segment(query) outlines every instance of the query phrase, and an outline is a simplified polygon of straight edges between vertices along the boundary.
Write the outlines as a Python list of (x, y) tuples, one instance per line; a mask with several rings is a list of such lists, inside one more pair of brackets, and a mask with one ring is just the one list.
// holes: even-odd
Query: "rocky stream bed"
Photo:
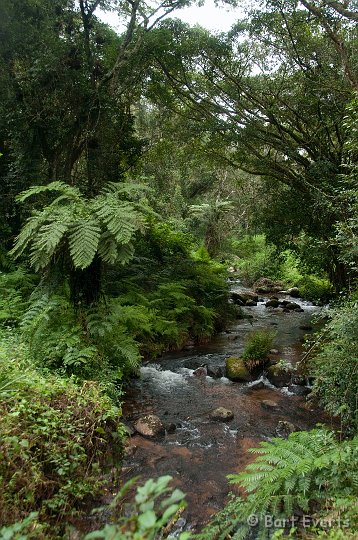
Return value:
[[(277, 333), (274, 354), (293, 366), (302, 358), (304, 335), (312, 329), (311, 324), (312, 316), (321, 309), (308, 302), (294, 298), (300, 309), (293, 310), (266, 306), (273, 296), (261, 296), (257, 305), (247, 305), (242, 308), (249, 317), (238, 321), (227, 331), (215, 337), (208, 345), (165, 356), (154, 363), (148, 363), (141, 368), (141, 378), (133, 381), (127, 392), (124, 408), (124, 419), (132, 432), (121, 476), (123, 481), (137, 475), (144, 479), (170, 474), (174, 479), (173, 483), (186, 493), (188, 505), (172, 534), (174, 538), (181, 529), (198, 530), (208, 521), (210, 515), (222, 508), (232, 487), (227, 484), (226, 475), (242, 470), (253, 457), (247, 450), (262, 441), (277, 436), (286, 436), (290, 431), (310, 429), (320, 422), (329, 423), (329, 419), (302, 394), (307, 394), (309, 390), (301, 385), (276, 387), (263, 374), (255, 381), (243, 383), (231, 381), (225, 377), (215, 378), (224, 369), (226, 359), (231, 356), (239, 357), (242, 352), (246, 335), (254, 329), (274, 329)], [(159, 417), (162, 425), (158, 426), (159, 437), (146, 437), (139, 434), (138, 421), (149, 414)], [(218, 421), (213, 413), (217, 408), (223, 408), (233, 414), (224, 421)], [(251, 292), (234, 283), (232, 293)], [(281, 294), (278, 301), (292, 302), (292, 298)], [(204, 369), (196, 369), (204, 365)]]

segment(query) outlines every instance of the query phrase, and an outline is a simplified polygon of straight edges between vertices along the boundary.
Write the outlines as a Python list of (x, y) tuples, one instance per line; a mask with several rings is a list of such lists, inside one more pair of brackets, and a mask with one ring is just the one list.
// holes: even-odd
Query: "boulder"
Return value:
[(244, 306), (246, 302), (246, 301), (243, 300), (240, 293), (235, 292), (231, 292), (231, 293), (230, 297), (232, 301), (235, 305)]
[(207, 367), (206, 365), (202, 365), (193, 371), (193, 375), (197, 377), (205, 377), (207, 374)]
[(278, 387), (282, 387), (287, 386), (291, 383), (291, 376), (292, 378), (291, 372), (284, 369), (278, 364), (270, 366), (267, 370), (267, 377), (270, 382), (274, 385)]
[(233, 291), (231, 294), (231, 300), (232, 298), (234, 304), (241, 305), (241, 306), (245, 305), (249, 302), (253, 302), (257, 303), (258, 301), (258, 295), (253, 292), (241, 292)]
[(203, 362), (198, 359), (193, 358), (189, 358), (184, 362), (184, 366), (185, 368), (195, 370), (203, 365)]
[(242, 300), (246, 302), (251, 301), (258, 302), (258, 296), (256, 293), (252, 292), (242, 292), (241, 295)]
[(294, 302), (290, 302), (286, 304), (285, 309), (290, 310), (302, 309), (300, 305)]
[(253, 290), (257, 293), (262, 294), (268, 294), (278, 292), (283, 289), (282, 288), (282, 283), (271, 280), (273, 279), (265, 278), (259, 278), (261, 279), (257, 280), (253, 286)]
[(262, 408), (269, 410), (277, 410), (279, 407), (277, 403), (271, 400), (262, 400), (261, 403)]
[(256, 302), (252, 300), (247, 300), (245, 306), (246, 306), (250, 307), (257, 306), (257, 302)]
[(231, 380), (237, 382), (249, 382), (252, 378), (242, 359), (237, 357), (229, 357), (226, 361), (226, 376)]
[(300, 296), (300, 292), (298, 288), (299, 287), (292, 287), (287, 290), (287, 294), (292, 297), (295, 298), (299, 298)]
[(265, 307), (279, 308), (279, 301), (276, 299), (271, 299), (266, 302)]
[(256, 380), (251, 383), (250, 382), (249, 387), (248, 385), (249, 390), (256, 390), (263, 389), (265, 386), (262, 380)]
[(165, 430), (163, 425), (159, 417), (155, 415), (150, 414), (140, 418), (134, 425), (135, 430), (142, 436), (150, 438), (154, 438), (164, 434)]
[(224, 367), (220, 366), (208, 366), (207, 369), (207, 375), (215, 379), (218, 379), (223, 377), (224, 375)]
[(290, 434), (300, 430), (292, 423), (287, 421), (281, 420), (280, 420), (277, 425), (276, 430), (276, 435), (281, 438), (287, 438)]
[(234, 417), (234, 416), (233, 412), (223, 407), (219, 407), (210, 413), (210, 417), (212, 420), (225, 422), (227, 421), (231, 421)]

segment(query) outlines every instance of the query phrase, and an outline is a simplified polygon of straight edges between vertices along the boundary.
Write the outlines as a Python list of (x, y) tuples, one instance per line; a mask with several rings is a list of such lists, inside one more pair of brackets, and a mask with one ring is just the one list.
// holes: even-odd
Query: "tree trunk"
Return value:
[(77, 269), (72, 270), (69, 277), (70, 291), (70, 297), (71, 301), (76, 308), (80, 306), (90, 306), (96, 303), (99, 299), (101, 291), (101, 262), (98, 256), (96, 256), (89, 267), (83, 270)]

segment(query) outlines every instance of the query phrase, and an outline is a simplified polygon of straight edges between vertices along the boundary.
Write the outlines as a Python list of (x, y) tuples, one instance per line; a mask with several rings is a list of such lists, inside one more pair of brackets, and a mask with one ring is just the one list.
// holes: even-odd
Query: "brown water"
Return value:
[[(128, 390), (123, 414), (129, 425), (143, 415), (150, 413), (158, 415), (165, 424), (174, 423), (177, 427), (175, 432), (155, 441), (134, 434), (131, 440), (131, 456), (126, 458), (122, 474), (123, 481), (139, 474), (143, 479), (169, 474), (173, 476), (175, 485), (180, 487), (187, 495), (188, 507), (183, 515), (188, 527), (199, 528), (207, 521), (210, 515), (223, 507), (229, 491), (233, 491), (233, 486), (229, 486), (226, 479), (227, 474), (240, 471), (253, 457), (247, 450), (260, 442), (276, 436), (276, 427), (280, 420), (289, 421), (302, 430), (314, 427), (316, 423), (329, 421), (321, 411), (301, 397), (290, 394), (287, 389), (275, 389), (263, 378), (264, 388), (254, 389), (248, 384), (230, 382), (225, 378), (215, 380), (207, 376), (197, 377), (183, 365), (194, 362), (216, 366), (225, 364), (225, 359), (232, 355), (239, 356), (242, 351), (247, 333), (258, 328), (276, 329), (277, 333), (275, 346), (280, 352), (280, 357), (295, 365), (302, 355), (303, 335), (308, 332), (298, 327), (307, 324), (319, 308), (300, 300), (304, 313), (284, 313), (279, 309), (266, 308), (262, 302), (255, 307), (244, 308), (247, 313), (254, 317), (250, 320), (241, 320), (232, 326), (229, 333), (220, 334), (208, 346), (166, 356), (141, 368), (141, 378), (133, 382)], [(209, 413), (220, 405), (234, 412), (234, 419), (228, 423), (221, 423), (210, 420)], [(262, 407), (262, 400), (273, 400), (277, 405), (276, 410), (268, 410)]]

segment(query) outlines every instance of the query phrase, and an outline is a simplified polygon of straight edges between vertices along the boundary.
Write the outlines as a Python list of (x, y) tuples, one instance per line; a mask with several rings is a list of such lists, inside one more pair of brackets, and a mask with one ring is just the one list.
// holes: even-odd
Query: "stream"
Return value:
[[(209, 344), (178, 353), (169, 354), (152, 363), (142, 366), (140, 378), (133, 381), (128, 389), (124, 406), (124, 418), (131, 427), (142, 415), (153, 414), (159, 416), (163, 423), (175, 430), (156, 440), (145, 438), (136, 433), (132, 435), (121, 476), (123, 482), (139, 474), (142, 480), (168, 474), (174, 477), (173, 484), (186, 492), (188, 505), (180, 521), (180, 527), (196, 531), (202, 527), (213, 513), (223, 508), (229, 492), (235, 490), (235, 486), (229, 486), (225, 475), (240, 471), (254, 458), (247, 450), (262, 441), (277, 436), (276, 430), (279, 421), (291, 422), (300, 430), (310, 429), (320, 422), (328, 423), (329, 419), (303, 397), (292, 394), (287, 387), (279, 389), (273, 386), (262, 376), (260, 385), (232, 382), (225, 378), (214, 379), (208, 376), (195, 376), (192, 368), (201, 364), (212, 366), (224, 366), (226, 357), (239, 355), (243, 351), (245, 336), (254, 329), (274, 329), (277, 333), (274, 347), (279, 350), (279, 357), (294, 365), (301, 359), (303, 352), (303, 339), (312, 318), (320, 309), (308, 302), (295, 298), (304, 311), (285, 313), (280, 309), (265, 308), (266, 297), (255, 306), (242, 308), (251, 318), (236, 321), (227, 332), (217, 335)], [(210, 412), (219, 407), (224, 407), (235, 413), (232, 421), (224, 423), (210, 420)], [(274, 401), (275, 407), (263, 408), (262, 400)], [(232, 291), (243, 291), (242, 287), (238, 284), (232, 286)]]

